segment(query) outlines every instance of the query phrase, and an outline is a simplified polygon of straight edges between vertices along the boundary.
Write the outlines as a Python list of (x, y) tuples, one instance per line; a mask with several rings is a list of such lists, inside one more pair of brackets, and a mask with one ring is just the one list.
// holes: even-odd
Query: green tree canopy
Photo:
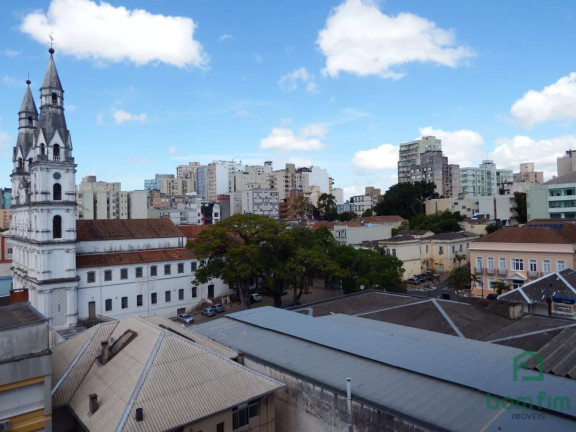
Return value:
[(426, 200), (440, 197), (434, 190), (436, 186), (431, 182), (422, 181), (413, 183), (407, 182), (399, 183), (390, 187), (384, 196), (374, 208), (376, 215), (398, 215), (406, 219), (411, 219), (417, 215), (424, 212), (424, 204)]
[(410, 220), (410, 229), (415, 230), (427, 230), (435, 232), (433, 233), (454, 232), (462, 231), (459, 222), (466, 218), (458, 212), (451, 213), (447, 210), (443, 212), (431, 215), (427, 215), (423, 213), (417, 215)]
[(332, 194), (322, 193), (318, 199), (317, 206), (317, 210), (320, 217), (327, 220), (331, 221), (337, 219), (338, 215), (336, 208), (336, 199)]

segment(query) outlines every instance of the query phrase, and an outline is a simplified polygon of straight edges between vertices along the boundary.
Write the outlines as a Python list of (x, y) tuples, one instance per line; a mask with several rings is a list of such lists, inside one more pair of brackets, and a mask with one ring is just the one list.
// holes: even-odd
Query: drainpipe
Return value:
[(353, 432), (353, 427), (352, 410), (351, 389), (351, 378), (348, 377), (346, 381), (347, 381), (347, 400), (348, 422), (348, 430), (349, 432)]

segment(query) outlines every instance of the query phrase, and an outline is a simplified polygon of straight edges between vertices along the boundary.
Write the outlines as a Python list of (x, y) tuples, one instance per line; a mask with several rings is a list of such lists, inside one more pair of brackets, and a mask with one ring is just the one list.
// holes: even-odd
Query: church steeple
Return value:
[(59, 133), (59, 138), (65, 148), (70, 148), (69, 137), (64, 114), (64, 109), (63, 96), (64, 92), (60, 80), (53, 58), (54, 48), (49, 48), (50, 57), (42, 85), (40, 89), (40, 109), (39, 126), (42, 130), (47, 141), (52, 141), (56, 133)]
[(34, 133), (38, 123), (38, 112), (30, 88), (31, 80), (26, 80), (27, 86), (19, 113), (19, 118), (17, 146), (20, 150), (22, 156), (26, 157), (34, 142)]

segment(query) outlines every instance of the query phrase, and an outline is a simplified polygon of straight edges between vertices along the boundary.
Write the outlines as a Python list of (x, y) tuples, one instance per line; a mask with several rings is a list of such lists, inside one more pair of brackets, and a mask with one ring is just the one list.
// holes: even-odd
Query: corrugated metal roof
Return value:
[[(176, 428), (282, 388), (284, 384), (242, 366), (226, 357), (159, 326), (162, 320), (145, 320), (132, 316), (117, 322), (102, 324), (57, 347), (60, 354), (55, 357), (55, 361), (73, 362), (73, 365), (60, 374), (61, 381), (55, 390), (54, 399), (60, 406), (67, 402), (77, 417), (89, 431), (147, 431), (154, 432)], [(106, 340), (111, 336), (116, 340), (128, 330), (136, 332), (137, 336), (104, 365), (95, 360), (101, 349), (101, 341)], [(89, 394), (98, 394), (99, 409), (93, 414), (89, 413)], [(140, 422), (135, 421), (136, 408), (144, 408), (144, 420)], [(220, 351), (231, 355), (233, 350), (225, 348)], [(203, 343), (207, 338), (200, 336)]]
[(213, 339), (208, 338), (201, 334), (194, 331), (188, 327), (161, 316), (150, 316), (141, 318), (146, 321), (154, 324), (163, 328), (167, 328), (176, 333), (192, 341), (209, 349), (214, 352), (230, 359), (235, 359), (239, 355), (236, 351), (212, 340)]
[[(488, 408), (486, 404), (486, 393), (517, 397), (521, 395), (532, 396), (535, 401), (538, 391), (546, 391), (548, 395), (576, 395), (576, 383), (550, 375), (536, 386), (532, 383), (512, 380), (513, 358), (524, 351), (513, 348), (355, 317), (336, 315), (318, 318), (273, 308), (258, 308), (229, 315), (224, 318), (196, 326), (197, 331), (287, 372), (326, 387), (345, 393), (346, 376), (352, 377), (354, 398), (412, 420), (426, 427), (444, 428), (448, 430), (479, 430), (490, 425), (489, 430), (505, 422), (512, 412), (500, 413)], [(564, 427), (575, 424), (548, 413), (546, 427), (557, 422)], [(531, 426), (527, 422), (522, 422), (522, 427), (528, 430)], [(568, 415), (574, 415), (576, 408), (572, 406)], [(526, 375), (534, 375), (533, 371), (526, 370)], [(490, 423), (501, 414), (497, 422)]]

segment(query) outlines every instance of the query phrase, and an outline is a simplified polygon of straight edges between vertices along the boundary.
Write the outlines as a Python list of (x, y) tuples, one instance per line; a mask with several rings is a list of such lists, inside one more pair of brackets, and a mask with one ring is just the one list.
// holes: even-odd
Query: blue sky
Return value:
[(11, 156), (17, 133), (17, 116), (29, 72), (36, 97), (48, 61), (49, 33), (54, 37), (55, 60), (65, 91), (66, 114), (78, 167), (77, 182), (90, 173), (105, 181), (121, 181), (124, 190), (143, 189), (143, 180), (157, 173), (175, 173), (176, 165), (225, 159), (255, 165), (271, 159), (278, 170), (287, 162), (325, 168), (347, 195), (362, 193), (365, 185), (386, 189), (396, 182), (397, 145), (428, 134), (440, 137), (450, 163), (476, 167), (483, 159), (494, 159), (498, 167), (518, 170), (518, 163), (533, 161), (547, 179), (556, 174), (556, 158), (576, 145), (576, 1), (565, 1), (355, 0), (288, 1), (232, 0), (112, 1), (67, 0), (37, 1), (3, 0), (0, 4), (0, 179), (0, 186), (10, 186)]

